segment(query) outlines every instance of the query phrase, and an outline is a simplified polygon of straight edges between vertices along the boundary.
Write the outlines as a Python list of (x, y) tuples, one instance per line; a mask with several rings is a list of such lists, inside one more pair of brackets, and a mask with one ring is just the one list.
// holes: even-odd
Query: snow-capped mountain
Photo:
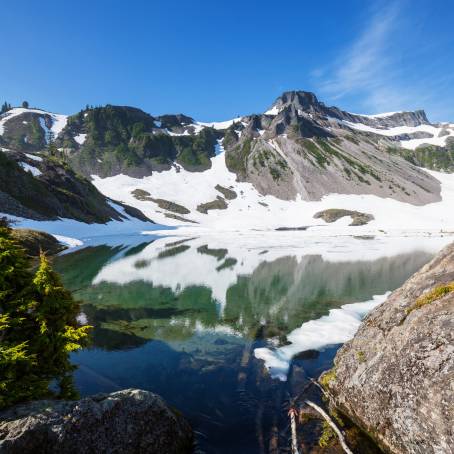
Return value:
[[(446, 207), (452, 192), (451, 175), (431, 172), (424, 169), (448, 172), (454, 171), (454, 123), (431, 124), (423, 111), (361, 115), (326, 106), (312, 93), (301, 91), (284, 92), (263, 114), (253, 114), (222, 122), (203, 123), (183, 114), (153, 116), (133, 107), (111, 106), (88, 108), (68, 117), (34, 109), (14, 108), (0, 117), (0, 144), (9, 153), (23, 152), (43, 156), (51, 152), (74, 170), (91, 179), (98, 190), (106, 196), (135, 206), (156, 222), (173, 225), (202, 225), (212, 228), (296, 227), (324, 223), (314, 214), (327, 209), (360, 211), (371, 215), (370, 225), (400, 226), (400, 213), (423, 229), (433, 225), (454, 226)], [(22, 167), (38, 180), (42, 175)]]

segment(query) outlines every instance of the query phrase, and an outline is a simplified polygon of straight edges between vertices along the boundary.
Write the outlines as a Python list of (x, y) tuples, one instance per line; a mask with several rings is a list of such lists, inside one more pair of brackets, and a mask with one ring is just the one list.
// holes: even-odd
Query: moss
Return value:
[(336, 379), (336, 373), (335, 368), (331, 368), (333, 369), (327, 371), (323, 373), (319, 379), (319, 383), (325, 388), (329, 388), (329, 386), (330, 382), (334, 382)]
[(359, 351), (357, 352), (356, 353), (356, 357), (359, 363), (364, 363), (366, 360), (366, 356), (364, 352), (363, 351)]
[(319, 439), (319, 446), (323, 448), (332, 446), (335, 443), (336, 439), (336, 435), (334, 431), (327, 421), (324, 421), (322, 427), (322, 433)]
[(417, 310), (433, 302), (454, 291), (454, 281), (447, 284), (441, 285), (434, 288), (425, 294), (420, 297), (416, 300), (415, 304), (406, 310), (407, 314), (410, 314), (412, 311)]

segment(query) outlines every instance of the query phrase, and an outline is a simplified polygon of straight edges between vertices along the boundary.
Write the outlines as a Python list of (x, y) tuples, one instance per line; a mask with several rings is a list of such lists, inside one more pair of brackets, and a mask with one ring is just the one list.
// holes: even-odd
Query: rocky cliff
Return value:
[(109, 394), (97, 395), (77, 401), (39, 401), (22, 404), (0, 413), (0, 452), (6, 454), (22, 454), (27, 453), (58, 454), (65, 453), (69, 454), (110, 453), (135, 454), (143, 453), (154, 454), (182, 454), (192, 452), (193, 435), (190, 426), (182, 416), (169, 408), (159, 396), (147, 391), (129, 389)]
[(377, 308), (365, 319), (353, 340), (345, 344), (336, 355), (334, 368), (320, 378), (326, 387), (332, 398), (334, 405), (372, 436), (385, 450), (393, 453), (444, 454), (453, 453), (454, 443), (454, 244), (451, 244), (408, 280), (402, 287), (391, 294), (387, 301)]

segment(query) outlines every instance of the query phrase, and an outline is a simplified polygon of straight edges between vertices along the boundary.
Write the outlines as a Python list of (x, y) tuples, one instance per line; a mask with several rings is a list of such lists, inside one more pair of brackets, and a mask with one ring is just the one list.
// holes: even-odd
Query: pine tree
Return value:
[[(29, 270), (30, 263), (24, 252), (12, 239), (9, 227), (0, 225), (0, 408), (5, 407), (24, 400), (37, 399), (51, 396), (55, 397), (70, 398), (75, 396), (71, 373), (74, 369), (69, 360), (69, 353), (82, 347), (86, 343), (89, 326), (80, 327), (76, 318), (79, 311), (79, 305), (72, 297), (71, 293), (62, 286), (59, 276), (52, 270), (46, 257), (42, 254), (39, 268), (34, 277)], [(49, 385), (54, 379), (60, 387), (56, 393), (49, 390)]]
[(73, 298), (70, 292), (64, 288), (58, 275), (52, 269), (45, 255), (41, 254), (40, 266), (34, 278), (33, 282), (38, 293), (36, 309), (36, 319), (39, 325), (39, 334), (35, 340), (33, 351), (37, 356), (40, 363), (40, 372), (49, 379), (56, 379), (60, 388), (59, 397), (68, 398), (73, 398), (75, 393), (72, 383), (72, 374), (74, 367), (69, 360), (69, 353), (81, 348), (86, 340), (90, 326), (79, 326), (76, 318), (80, 310), (80, 305)]
[(29, 108), (29, 104), (28, 101), (23, 101), (22, 103), (22, 107), (27, 109)]
[(10, 405), (18, 401), (29, 399), (35, 395), (45, 394), (47, 382), (41, 379), (36, 373), (36, 358), (30, 351), (30, 341), (34, 332), (31, 314), (34, 308), (31, 284), (33, 275), (28, 271), (29, 263), (24, 252), (11, 238), (9, 227), (2, 225), (0, 229), (0, 379), (0, 408)]
[(11, 104), (10, 104), (5, 101), (2, 106), (1, 109), (0, 114), (2, 114), (12, 109)]

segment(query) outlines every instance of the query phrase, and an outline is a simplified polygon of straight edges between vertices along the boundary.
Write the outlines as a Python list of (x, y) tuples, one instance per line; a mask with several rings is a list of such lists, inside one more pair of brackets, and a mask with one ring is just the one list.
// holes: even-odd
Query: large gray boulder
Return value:
[(55, 400), (31, 402), (17, 406), (0, 414), (0, 453), (11, 454), (44, 453), (87, 454), (116, 453), (127, 454), (131, 453), (166, 454), (191, 452), (193, 435), (191, 428), (182, 416), (170, 409), (158, 395), (142, 390), (128, 389), (110, 394), (97, 395), (76, 401), (61, 401)]
[(385, 450), (393, 453), (444, 454), (454, 453), (454, 244), (451, 244), (405, 283), (402, 287), (391, 294), (387, 301), (375, 309), (364, 321), (354, 339), (344, 345), (336, 355), (334, 368), (321, 377), (321, 381), (329, 391), (334, 405), (372, 436)]

